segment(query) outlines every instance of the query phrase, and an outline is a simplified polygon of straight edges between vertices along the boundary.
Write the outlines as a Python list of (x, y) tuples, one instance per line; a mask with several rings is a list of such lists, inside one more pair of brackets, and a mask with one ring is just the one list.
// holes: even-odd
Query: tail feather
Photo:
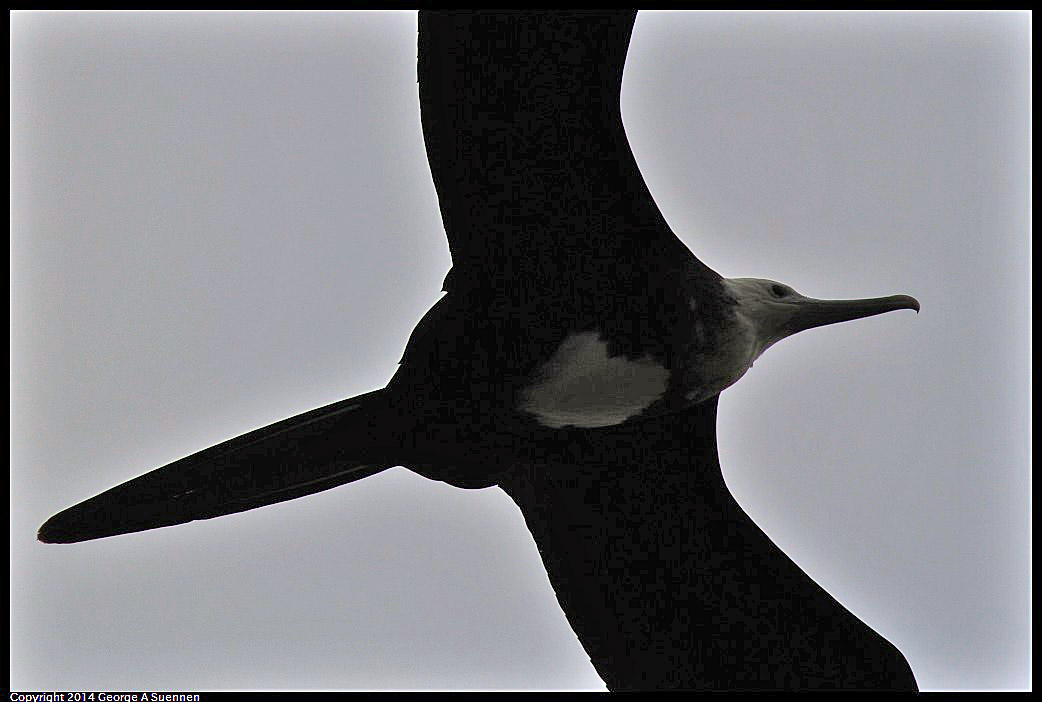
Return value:
[(70, 543), (173, 525), (235, 513), (329, 489), (376, 473), (396, 464), (391, 457), (393, 447), (391, 419), (381, 390), (338, 402), (255, 430), (184, 458), (115, 487), (54, 515), (38, 531), (39, 540), (48, 543)]

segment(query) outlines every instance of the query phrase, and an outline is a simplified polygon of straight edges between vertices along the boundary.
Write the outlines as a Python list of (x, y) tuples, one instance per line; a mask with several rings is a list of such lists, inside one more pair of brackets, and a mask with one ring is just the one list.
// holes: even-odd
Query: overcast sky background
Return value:
[[(272, 421), (385, 385), (413, 326), (436, 299), (450, 262), (422, 143), (416, 82), (416, 13), (12, 13), (11, 687), (21, 689), (604, 689), (560, 611), (520, 513), (500, 490), (461, 491), (397, 468), (336, 490), (220, 519), (68, 546), (40, 545), (34, 531), (51, 514), (150, 469)], [(1027, 689), (1030, 684), (1030, 14), (709, 14), (641, 12), (623, 78), (623, 114), (637, 160), (669, 224), (702, 260), (725, 276), (773, 277), (817, 298), (915, 294), (923, 313), (902, 312), (808, 332), (775, 346), (720, 401), (719, 442), (724, 475), (739, 502), (774, 541), (838, 600), (904, 651), (922, 689)]]

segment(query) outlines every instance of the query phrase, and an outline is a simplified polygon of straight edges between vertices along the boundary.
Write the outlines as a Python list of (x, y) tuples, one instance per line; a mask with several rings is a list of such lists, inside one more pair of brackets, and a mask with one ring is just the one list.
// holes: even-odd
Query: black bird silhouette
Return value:
[(739, 379), (768, 346), (803, 329), (919, 305), (908, 295), (849, 301), (816, 301), (774, 281), (722, 278), (698, 260), (671, 231), (649, 193), (627, 143), (620, 112), (621, 78), (635, 12), (421, 12), (419, 16), (419, 87), (424, 139), (453, 260), (442, 298), (416, 326), (396, 374), (385, 388), (299, 415), (211, 447), (97, 495), (52, 517), (39, 530), (40, 541), (75, 542), (221, 516), (325, 490), (398, 465), (460, 487), (501, 486), (518, 504), (533, 535), (560, 604), (597, 670), (611, 690), (688, 688), (713, 690), (840, 689), (917, 690), (913, 674), (900, 652), (821, 589), (769, 540), (733, 500), (722, 478), (714, 432), (718, 394)]

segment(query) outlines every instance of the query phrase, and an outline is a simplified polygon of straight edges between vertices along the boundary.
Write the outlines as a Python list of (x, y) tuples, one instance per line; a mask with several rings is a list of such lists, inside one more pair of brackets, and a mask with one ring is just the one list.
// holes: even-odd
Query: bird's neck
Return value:
[(692, 346), (694, 350), (689, 361), (692, 365), (691, 381), (686, 398), (693, 403), (699, 403), (717, 395), (741, 379), (771, 342), (758, 316), (755, 302), (746, 297), (725, 278), (719, 282), (720, 292), (719, 312), (714, 317), (711, 331), (707, 333), (699, 331), (704, 323), (698, 317), (692, 326), (695, 331)]

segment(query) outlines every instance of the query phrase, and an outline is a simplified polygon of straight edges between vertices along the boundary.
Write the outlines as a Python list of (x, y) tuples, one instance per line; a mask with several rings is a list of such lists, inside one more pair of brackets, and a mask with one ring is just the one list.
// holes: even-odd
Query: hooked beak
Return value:
[(919, 303), (915, 298), (905, 295), (896, 295), (887, 297), (849, 300), (823, 300), (808, 298), (800, 301), (797, 311), (790, 320), (791, 328), (790, 334), (812, 328), (876, 315), (903, 309), (913, 309), (918, 313), (920, 309)]

